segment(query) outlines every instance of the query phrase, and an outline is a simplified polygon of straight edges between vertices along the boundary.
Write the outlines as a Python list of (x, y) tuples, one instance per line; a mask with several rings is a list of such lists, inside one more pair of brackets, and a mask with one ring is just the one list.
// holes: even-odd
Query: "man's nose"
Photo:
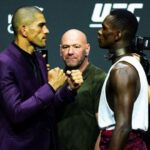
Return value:
[(49, 34), (50, 33), (49, 29), (45, 26), (44, 28), (44, 32), (45, 34)]
[(68, 53), (71, 54), (73, 53), (73, 47), (71, 45), (68, 50)]

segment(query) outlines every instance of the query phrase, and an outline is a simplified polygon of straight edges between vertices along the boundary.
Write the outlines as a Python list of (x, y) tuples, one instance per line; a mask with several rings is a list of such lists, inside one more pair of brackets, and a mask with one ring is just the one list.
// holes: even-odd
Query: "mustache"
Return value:
[(66, 56), (66, 59), (72, 58), (73, 59), (77, 59), (77, 57), (75, 56)]

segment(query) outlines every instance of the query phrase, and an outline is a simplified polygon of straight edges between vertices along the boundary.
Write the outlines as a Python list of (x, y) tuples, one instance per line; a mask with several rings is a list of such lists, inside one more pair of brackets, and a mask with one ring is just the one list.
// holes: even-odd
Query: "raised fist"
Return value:
[(69, 69), (66, 73), (66, 74), (68, 78), (67, 77), (68, 83), (69, 85), (72, 90), (78, 89), (82, 84), (83, 83), (83, 79), (82, 74), (80, 70), (73, 70), (69, 71)]
[(48, 71), (48, 83), (52, 86), (54, 90), (56, 90), (64, 84), (67, 78), (65, 74), (62, 69), (61, 69), (57, 67), (58, 68), (51, 69), (53, 70)]

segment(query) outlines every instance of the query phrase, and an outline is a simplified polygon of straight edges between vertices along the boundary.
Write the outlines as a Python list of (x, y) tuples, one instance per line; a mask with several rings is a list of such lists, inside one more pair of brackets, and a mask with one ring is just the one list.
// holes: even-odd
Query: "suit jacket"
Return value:
[(34, 73), (29, 64), (24, 57), (21, 52), (19, 52), (13, 44), (10, 44), (8, 48), (3, 51), (0, 55), (0, 150), (58, 150), (57, 138), (56, 127), (56, 120), (55, 115), (56, 107), (60, 105), (63, 101), (63, 99), (67, 99), (68, 103), (74, 96), (75, 98), (75, 93), (69, 91), (66, 87), (67, 85), (63, 86), (57, 93), (48, 85), (46, 65), (42, 57), (38, 52), (36, 55), (42, 74), (43, 82), (42, 86), (38, 83), (39, 81), (35, 78)]

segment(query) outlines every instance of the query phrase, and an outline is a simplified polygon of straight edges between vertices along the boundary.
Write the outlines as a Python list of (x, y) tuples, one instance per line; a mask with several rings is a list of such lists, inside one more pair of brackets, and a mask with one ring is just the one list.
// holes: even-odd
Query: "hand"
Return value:
[(66, 73), (68, 77), (67, 80), (69, 85), (72, 90), (76, 90), (77, 89), (82, 85), (83, 81), (82, 72), (81, 74), (80, 70), (75, 70), (69, 71), (69, 69)]
[(53, 70), (48, 71), (48, 83), (52, 86), (54, 90), (56, 90), (64, 84), (67, 78), (65, 74), (62, 69), (61, 69), (57, 67), (58, 68), (51, 69)]

